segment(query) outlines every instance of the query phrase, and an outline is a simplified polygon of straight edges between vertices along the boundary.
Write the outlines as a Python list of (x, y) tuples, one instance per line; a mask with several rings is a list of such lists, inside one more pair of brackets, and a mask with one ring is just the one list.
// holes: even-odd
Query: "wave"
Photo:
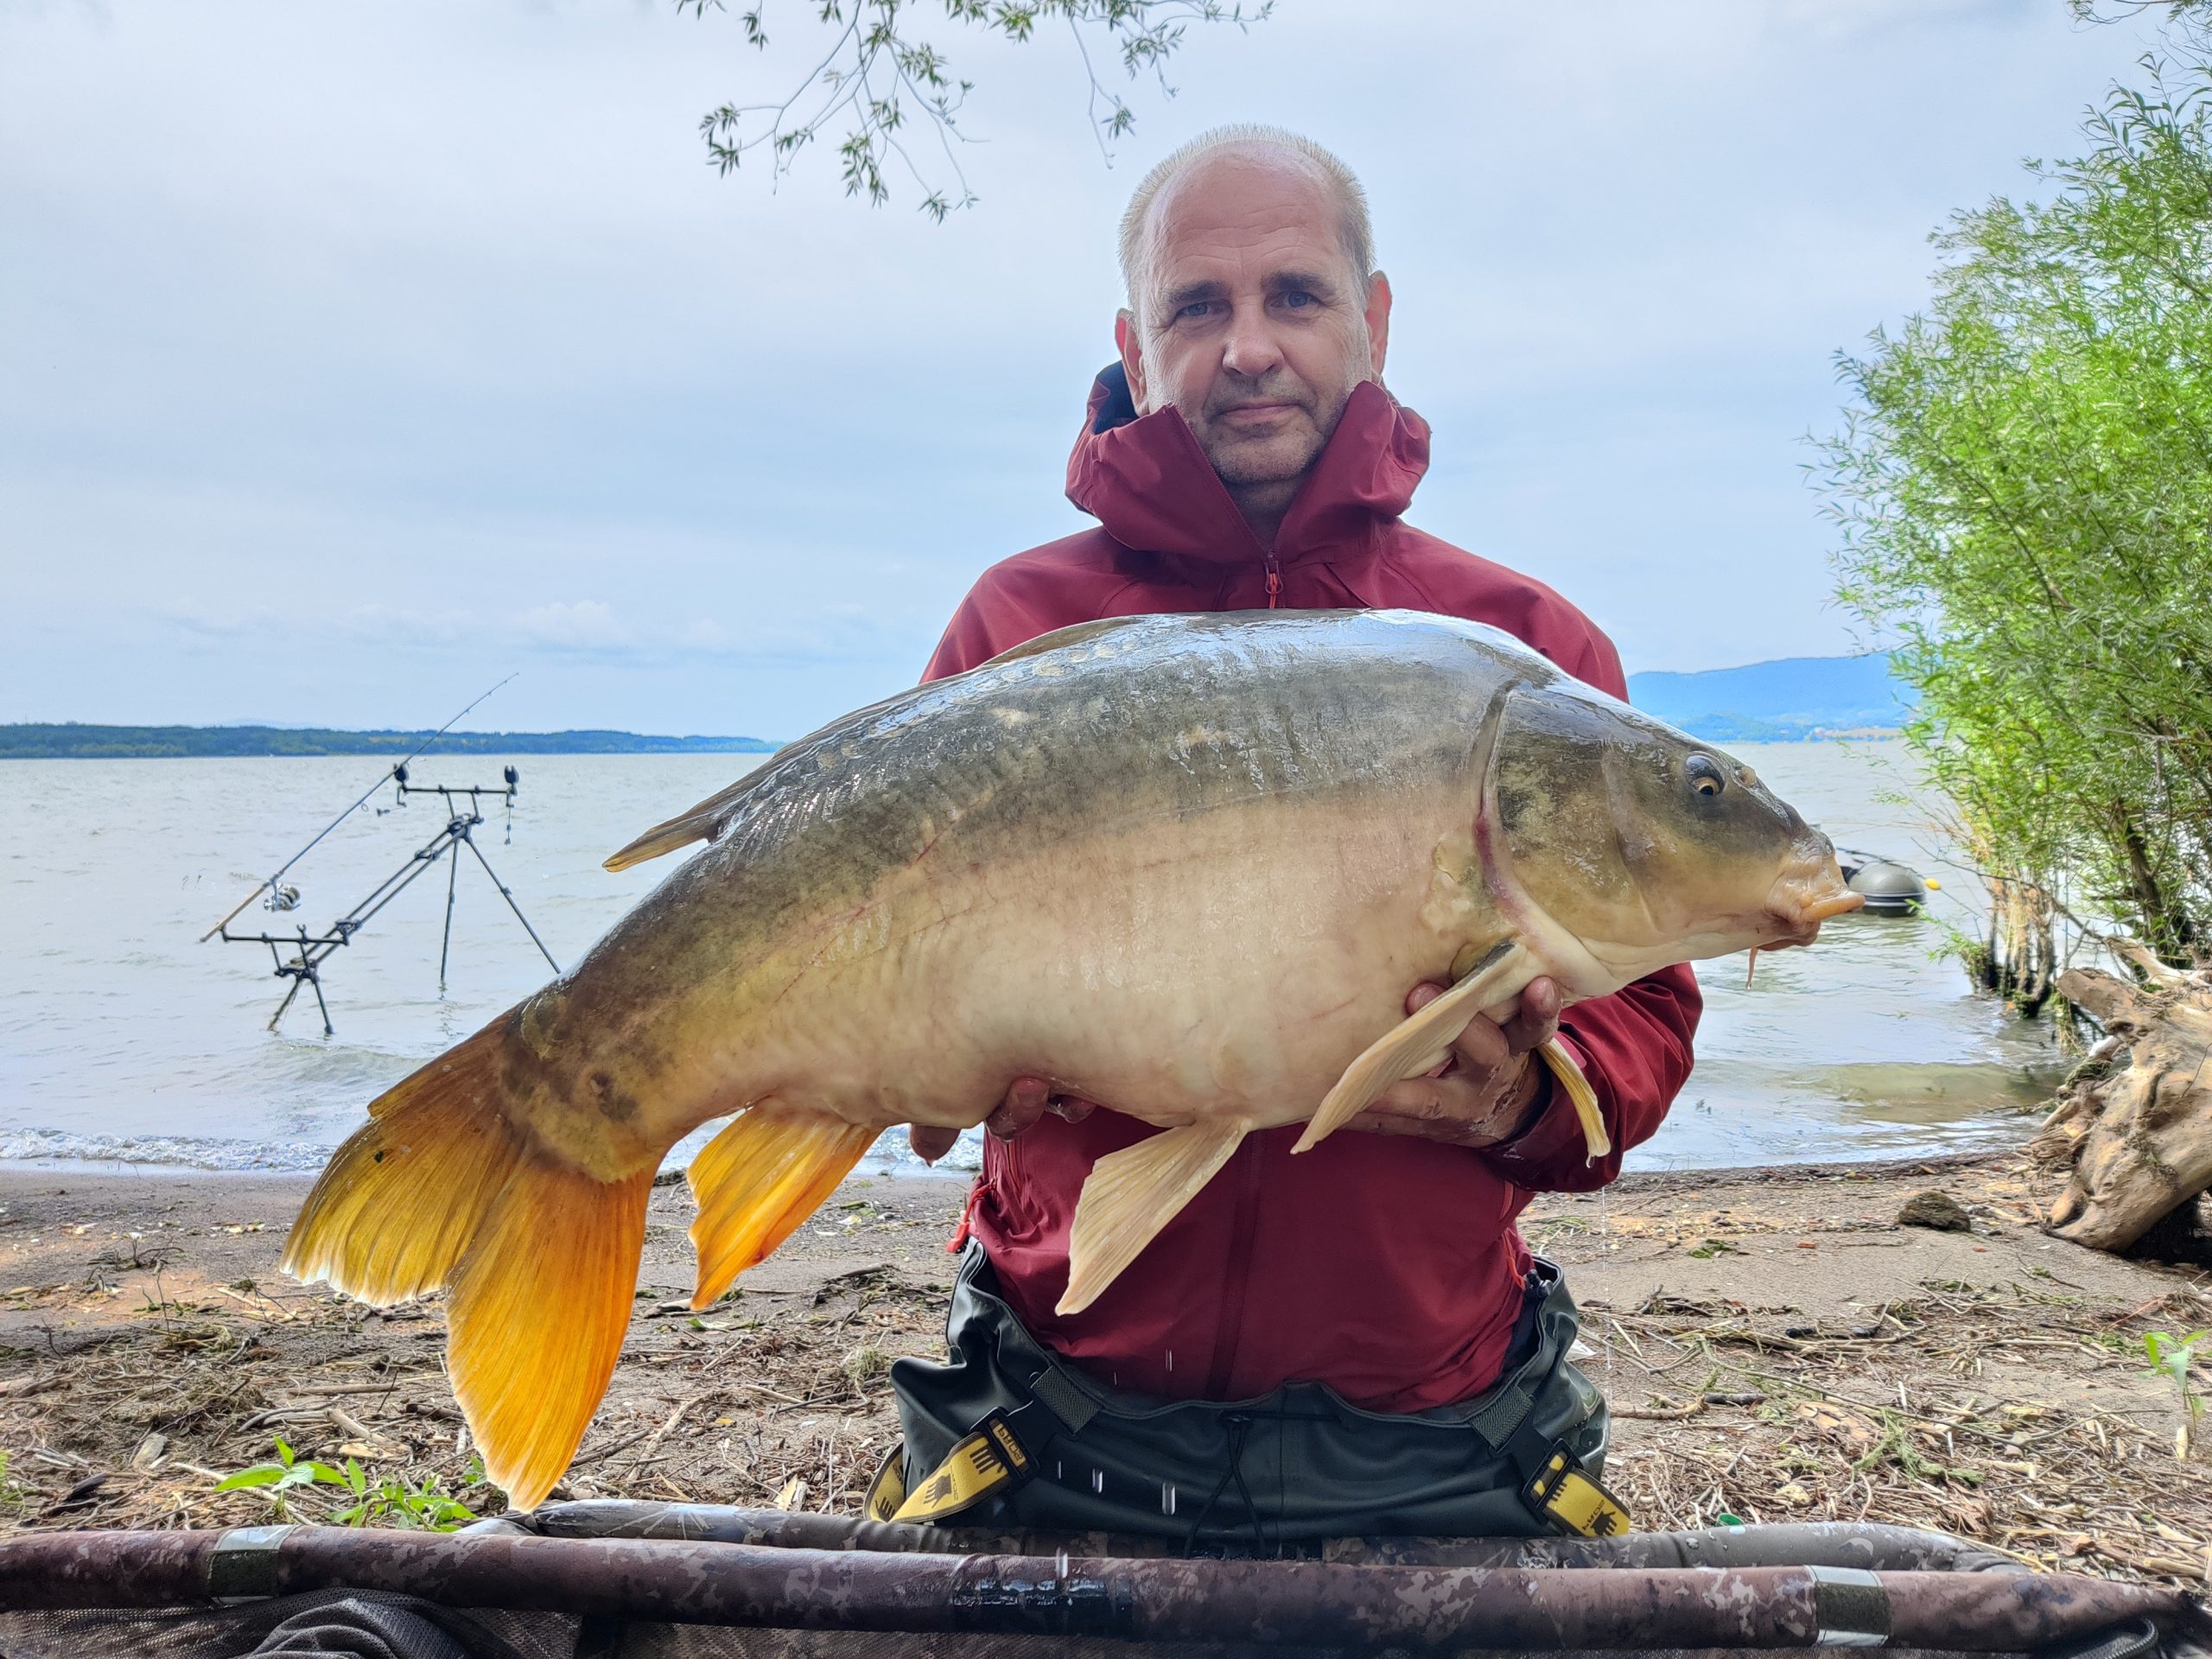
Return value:
[(83, 1135), (44, 1128), (0, 1129), (0, 1163), (60, 1161), (165, 1166), (232, 1172), (314, 1173), (321, 1167), (334, 1148), (323, 1144), (261, 1141), (184, 1136)]

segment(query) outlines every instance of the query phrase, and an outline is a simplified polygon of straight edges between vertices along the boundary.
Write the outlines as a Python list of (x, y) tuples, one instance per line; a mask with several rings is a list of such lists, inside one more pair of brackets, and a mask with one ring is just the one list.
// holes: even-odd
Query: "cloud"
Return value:
[(592, 601), (540, 605), (513, 619), (512, 628), (520, 641), (552, 649), (596, 652), (625, 652), (635, 649), (636, 638), (617, 618), (613, 607), (603, 601)]
[(403, 724), (465, 699), (493, 666), (528, 665), (499, 712), (505, 722), (798, 732), (912, 680), (961, 594), (987, 564), (1080, 524), (1059, 493), (1087, 380), (1110, 353), (1115, 216), (1141, 168), (1171, 143), (1223, 119), (1270, 119), (1312, 130), (1363, 171), (1396, 294), (1389, 384), (1435, 426), (1435, 467), (1411, 514), (1423, 527), (1554, 582), (1614, 632), (1631, 666), (1681, 668), (1847, 648), (1799, 436), (1834, 424), (1832, 353), (1922, 302), (1932, 259), (1924, 238), (1952, 210), (2020, 184), (2019, 155), (2066, 153), (2080, 109), (2143, 48), (2141, 30), (2075, 29), (2055, 0), (1719, 0), (1696, 7), (1416, 3), (1290, 4), (1254, 30), (1193, 28), (1171, 71), (1177, 99), (1132, 88), (1139, 130), (1100, 162), (1075, 48), (1058, 36), (1018, 47), (940, 30), (976, 85), (962, 156), (982, 203), (944, 226), (846, 201), (825, 147), (779, 188), (705, 166), (693, 124), (702, 110), (786, 89), (805, 31), (750, 54), (730, 17), (677, 18), (672, 6), (435, 0), (306, 9), (276, 0), (0, 7), (0, 531), (10, 592), (0, 629), (0, 718), (221, 719), (288, 687), (285, 719)]

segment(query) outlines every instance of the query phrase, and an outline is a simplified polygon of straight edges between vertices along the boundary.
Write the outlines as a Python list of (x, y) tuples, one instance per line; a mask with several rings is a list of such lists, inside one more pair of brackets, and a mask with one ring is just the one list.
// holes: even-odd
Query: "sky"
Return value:
[(2151, 25), (2082, 26), (2058, 0), (1282, 1), (1259, 27), (1193, 29), (1159, 86), (1128, 87), (1136, 129), (1102, 156), (1080, 54), (1064, 30), (1019, 47), (941, 23), (929, 32), (973, 82), (959, 160), (976, 205), (934, 225), (909, 187), (881, 210), (846, 200), (826, 147), (780, 181), (708, 166), (696, 124), (707, 109), (788, 94), (820, 51), (809, 0), (766, 0), (768, 51), (747, 48), (734, 15), (687, 16), (657, 0), (0, 0), (0, 720), (434, 727), (503, 675), (517, 677), (465, 723), (480, 730), (588, 727), (789, 738), (912, 682), (959, 597), (989, 563), (1086, 524), (1060, 493), (1090, 377), (1111, 357), (1115, 220), (1135, 180), (1166, 148), (1227, 120), (1289, 124), (1338, 150), (1365, 181), (1395, 302), (1387, 384), (1433, 425), (1433, 463), (1408, 517), (1427, 531), (1549, 582), (1612, 633), (1629, 669), (1691, 670), (1864, 646), (1829, 597), (1833, 531), (1804, 470), (1843, 405), (1834, 357), (1924, 302), (1941, 222), (1993, 194), (2031, 193), (2021, 159), (2073, 153), (2082, 111), (2156, 39)]

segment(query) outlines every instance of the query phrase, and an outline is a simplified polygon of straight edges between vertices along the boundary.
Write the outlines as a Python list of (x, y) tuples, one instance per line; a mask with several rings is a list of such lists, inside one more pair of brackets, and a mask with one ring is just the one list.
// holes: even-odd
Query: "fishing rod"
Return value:
[[(274, 891), (283, 875), (310, 850), (379, 791), (393, 774), (388, 772), (378, 778), (370, 789), (344, 810), (220, 920), (200, 937), (198, 942), (205, 943), (217, 936), (263, 893)], [(431, 744), (448, 732), (460, 720), (518, 676), (512, 672), (463, 708), (397, 764), (400, 768), (425, 752)]]

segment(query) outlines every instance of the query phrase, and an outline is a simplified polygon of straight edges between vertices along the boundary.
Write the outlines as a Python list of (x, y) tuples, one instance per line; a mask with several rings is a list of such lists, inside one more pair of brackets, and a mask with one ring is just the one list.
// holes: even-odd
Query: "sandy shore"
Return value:
[[(1523, 1224), (1534, 1246), (1563, 1263), (1586, 1315), (1586, 1366), (1621, 1416), (1610, 1478), (1647, 1529), (1706, 1524), (1722, 1513), (1752, 1520), (1858, 1518), (1936, 1526), (2049, 1566), (2196, 1582), (2212, 1575), (2212, 1445), (2177, 1463), (2178, 1395), (2144, 1373), (2142, 1332), (2212, 1325), (2212, 1274), (2100, 1255), (2044, 1236), (2033, 1224), (2049, 1179), (2017, 1156), (1907, 1165), (1629, 1176), (1601, 1198), (1540, 1198)], [(379, 1313), (285, 1280), (275, 1265), (303, 1179), (48, 1171), (0, 1169), (0, 1526), (246, 1524), (270, 1516), (263, 1494), (213, 1491), (220, 1476), (269, 1457), (279, 1435), (303, 1456), (359, 1461), (372, 1482), (447, 1493), (480, 1513), (501, 1499), (480, 1482), (441, 1369), (442, 1321), (435, 1303)], [(938, 1353), (963, 1182), (878, 1177), (851, 1180), (783, 1251), (704, 1317), (690, 1313), (689, 1195), (677, 1185), (654, 1193), (634, 1322), (613, 1385), (559, 1495), (654, 1497), (856, 1511), (861, 1490), (896, 1432), (883, 1370), (893, 1355)], [(1901, 1200), (1933, 1186), (1967, 1206), (1971, 1234), (1898, 1225)], [(289, 1499), (301, 1518), (327, 1516), (356, 1500), (319, 1487)]]

